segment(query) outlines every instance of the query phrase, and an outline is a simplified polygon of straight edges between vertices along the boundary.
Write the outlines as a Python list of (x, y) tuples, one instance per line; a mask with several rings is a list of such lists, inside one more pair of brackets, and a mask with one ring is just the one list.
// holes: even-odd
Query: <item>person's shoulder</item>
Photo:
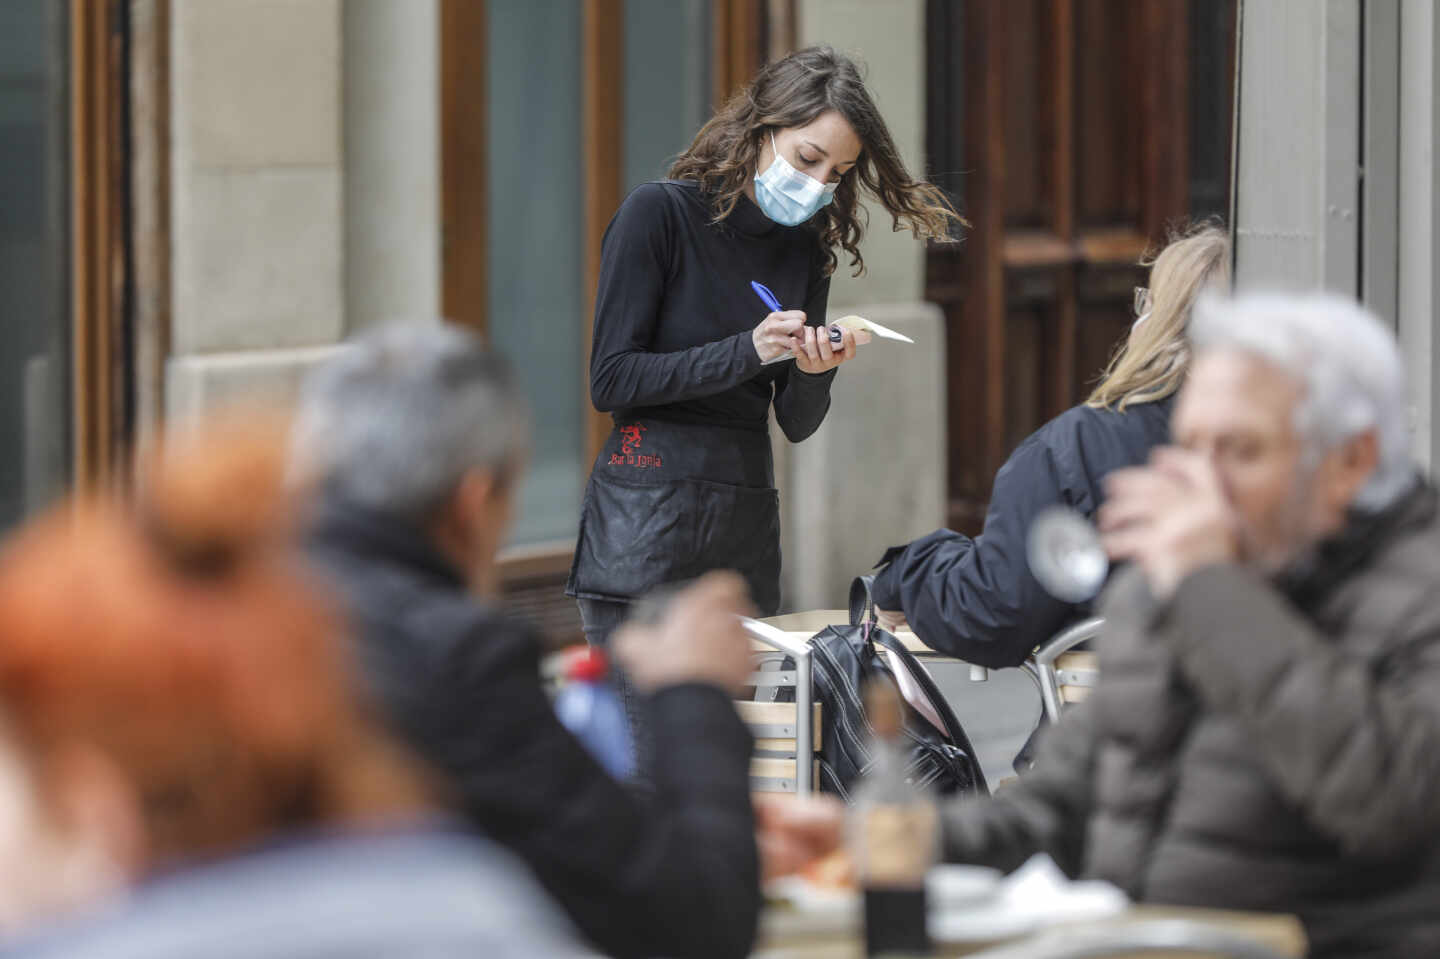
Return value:
[(363, 646), (410, 678), (448, 669), (460, 658), (469, 663), (512, 661), (525, 668), (538, 659), (541, 645), (538, 632), (529, 624), (477, 599), (460, 584), (421, 567), (341, 550), (325, 556), (311, 550), (325, 582), (338, 591), (346, 615)]
[(695, 181), (663, 179), (641, 183), (630, 190), (621, 204), (620, 211), (627, 214), (660, 217), (703, 201)]
[(1019, 475), (1029, 476), (1033, 487), (1042, 473), (1072, 498), (1072, 504), (1088, 510), (1099, 501), (1099, 482), (1112, 470), (1144, 463), (1151, 449), (1168, 441), (1168, 404), (1161, 402), (1132, 406), (1123, 411), (1080, 405), (1070, 408), (1044, 424), (1018, 445), (1001, 470), (1008, 478)]
[[(1414, 488), (1402, 496), (1402, 501), (1393, 508), (1402, 513), (1395, 532), (1381, 550), (1377, 551), (1370, 569), (1362, 577), (1372, 590), (1378, 586), (1392, 593), (1386, 604), (1392, 608), (1420, 605), (1430, 610), (1430, 617), (1440, 628), (1440, 591), (1434, 590), (1434, 583), (1440, 576), (1440, 497), (1431, 482), (1421, 479)], [(1402, 591), (1410, 598), (1408, 603), (1398, 595)]]
[(607, 229), (607, 234), (637, 239), (643, 237), (652, 244), (685, 229), (687, 223), (705, 219), (708, 215), (696, 184), (690, 181), (676, 180), (657, 180), (643, 183), (633, 188), (626, 196), (613, 216)]
[(1080, 404), (1065, 411), (1044, 425), (1031, 436), (1034, 441), (1058, 450), (1107, 454), (1124, 461), (1142, 461), (1152, 447), (1166, 443), (1169, 437), (1170, 403), (1163, 400), (1132, 405), (1123, 410)]
[(472, 662), (480, 660), (492, 661), (517, 660), (527, 663), (538, 659), (541, 646), (539, 633), (532, 625), (476, 598), (461, 590), (433, 590), (427, 592), (427, 602), (418, 605), (405, 616), (406, 632), (412, 634), (418, 642), (439, 641), (442, 645), (454, 648)]
[(1031, 456), (1043, 453), (1054, 454), (1071, 448), (1086, 435), (1104, 431), (1108, 410), (1097, 410), (1083, 405), (1079, 405), (1066, 410), (1043, 424), (1023, 440), (1015, 449), (1012, 458)]
[(1083, 403), (1068, 409), (1050, 422), (1058, 429), (1083, 434), (1137, 433), (1168, 430), (1171, 407), (1169, 399), (1132, 404), (1123, 409), (1107, 406), (1098, 407)]

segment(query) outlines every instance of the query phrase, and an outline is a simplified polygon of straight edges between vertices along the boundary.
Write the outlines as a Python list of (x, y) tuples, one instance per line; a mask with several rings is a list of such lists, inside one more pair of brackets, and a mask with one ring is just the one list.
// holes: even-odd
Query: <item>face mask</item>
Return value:
[(838, 184), (825, 184), (796, 169), (779, 154), (772, 131), (771, 136), (774, 159), (769, 167), (755, 178), (755, 190), (757, 203), (766, 216), (778, 223), (787, 226), (794, 226), (806, 221), (831, 201)]

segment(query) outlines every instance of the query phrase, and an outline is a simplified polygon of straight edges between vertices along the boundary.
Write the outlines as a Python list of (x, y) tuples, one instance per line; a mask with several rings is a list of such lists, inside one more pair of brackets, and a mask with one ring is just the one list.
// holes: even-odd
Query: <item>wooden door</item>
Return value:
[(1229, 106), (1233, 80), (1234, 0), (1007, 0), (929, 1), (927, 30), (928, 150), (932, 175), (951, 192), (974, 226), (961, 245), (933, 245), (927, 255), (927, 297), (945, 309), (948, 339), (950, 524), (972, 534), (981, 526), (994, 474), (1011, 450), (1040, 424), (1082, 399), (1130, 324), (1133, 288), (1145, 279), (1136, 262), (1148, 247), (1161, 241), (1168, 225), (1195, 213), (1220, 212), (1228, 192)]

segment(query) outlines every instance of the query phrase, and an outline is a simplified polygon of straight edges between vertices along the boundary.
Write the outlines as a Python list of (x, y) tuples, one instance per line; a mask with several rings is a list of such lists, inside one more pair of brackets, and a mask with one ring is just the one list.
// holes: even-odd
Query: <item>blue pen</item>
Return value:
[[(777, 298), (771, 290), (763, 284), (757, 281), (751, 281), (752, 288), (769, 309), (773, 312), (783, 312), (783, 308)], [(843, 334), (841, 330), (831, 327), (827, 331), (832, 346), (840, 346), (843, 342)], [(787, 355), (775, 359), (768, 362), (778, 362), (792, 357)]]
[(772, 312), (783, 312), (783, 308), (776, 297), (770, 289), (763, 284), (757, 281), (751, 281), (751, 287), (765, 304)]

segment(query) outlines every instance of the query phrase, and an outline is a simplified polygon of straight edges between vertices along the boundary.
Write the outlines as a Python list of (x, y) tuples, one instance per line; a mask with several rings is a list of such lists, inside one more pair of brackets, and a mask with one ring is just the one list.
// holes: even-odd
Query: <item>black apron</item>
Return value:
[(566, 591), (571, 597), (628, 602), (661, 585), (689, 580), (715, 569), (734, 569), (748, 581), (753, 601), (763, 616), (779, 611), (780, 527), (770, 439), (767, 431), (671, 422), (651, 417), (618, 424), (595, 461), (585, 494), (575, 555)]

